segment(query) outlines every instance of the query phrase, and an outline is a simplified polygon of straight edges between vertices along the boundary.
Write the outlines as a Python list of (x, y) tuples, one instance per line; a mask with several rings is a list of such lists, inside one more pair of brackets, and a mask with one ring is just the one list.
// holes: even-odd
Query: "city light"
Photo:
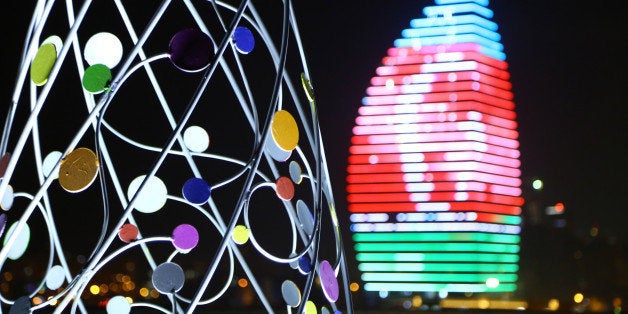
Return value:
[(539, 179), (535, 179), (532, 183), (532, 186), (534, 190), (541, 190), (543, 187), (543, 181)]

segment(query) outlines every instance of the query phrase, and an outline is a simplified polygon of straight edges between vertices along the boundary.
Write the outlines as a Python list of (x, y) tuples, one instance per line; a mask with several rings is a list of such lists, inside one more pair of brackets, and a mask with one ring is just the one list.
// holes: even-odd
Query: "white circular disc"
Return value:
[(106, 310), (108, 314), (126, 314), (130, 313), (131, 308), (131, 304), (129, 302), (125, 297), (121, 296), (118, 295), (113, 297), (108, 301), (106, 306)]
[(55, 48), (57, 55), (58, 56), (63, 46), (63, 41), (59, 36), (53, 35), (48, 37), (42, 42), (41, 46), (42, 45), (49, 43), (53, 44), (55, 47)]
[(48, 272), (46, 276), (46, 286), (51, 290), (55, 290), (59, 288), (65, 281), (65, 277), (64, 272), (62, 266), (58, 265), (54, 265)]
[(13, 188), (9, 185), (7, 185), (5, 192), (1, 201), (0, 202), (0, 206), (3, 210), (7, 211), (10, 210), (13, 204), (14, 200), (14, 192)]
[[(30, 238), (30, 229), (28, 225), (29, 224), (25, 224), (21, 230), (12, 246), (11, 246), (7, 255), (8, 259), (17, 260), (22, 256), (26, 250), (28, 246)], [(6, 246), (8, 240), (11, 236), (17, 226), (18, 222), (16, 220), (11, 226), (7, 232), (4, 240), (3, 245)]]
[(58, 179), (58, 172), (59, 174), (58, 168), (55, 172), (55, 166), (59, 161), (62, 157), (62, 153), (59, 151), (52, 151), (44, 158), (42, 166), (43, 174), (46, 178), (50, 175), (52, 175), (54, 179)]
[(101, 32), (93, 35), (86, 43), (84, 51), (84, 56), (89, 65), (99, 64), (103, 64), (111, 69), (113, 68), (121, 61), (123, 53), (123, 48), (121, 43), (117, 36), (107, 32)]
[(185, 145), (190, 151), (195, 152), (204, 152), (209, 146), (209, 141), (210, 141), (208, 133), (201, 127), (197, 126), (190, 126), (184, 131), (183, 138)]
[(292, 151), (286, 151), (280, 148), (277, 144), (272, 138), (269, 134), (266, 138), (264, 149), (273, 159), (280, 162), (284, 162), (289, 159), (292, 153)]
[(312, 236), (313, 231), (314, 227), (314, 218), (312, 214), (306, 204), (306, 203), (301, 200), (297, 200), (297, 214), (299, 221), (302, 225), (303, 229), (307, 234), (308, 236)]
[[(143, 213), (152, 213), (157, 211), (165, 205), (167, 198), (167, 189), (163, 181), (154, 175), (147, 181), (139, 195), (137, 200), (134, 205), (134, 208)], [(134, 179), (130, 184), (128, 188), (127, 194), (129, 201), (133, 198), (140, 186), (146, 176), (142, 175)]]

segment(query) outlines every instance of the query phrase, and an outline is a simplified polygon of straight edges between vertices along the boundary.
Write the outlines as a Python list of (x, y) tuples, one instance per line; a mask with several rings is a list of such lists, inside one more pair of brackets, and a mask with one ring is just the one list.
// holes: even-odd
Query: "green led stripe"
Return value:
[(415, 283), (385, 283), (366, 283), (364, 286), (364, 290), (369, 291), (438, 291), (445, 290), (449, 292), (472, 292), (476, 293), (483, 292), (511, 292), (515, 291), (517, 287), (516, 284), (501, 284), (494, 288), (489, 288), (484, 284), (437, 284)]
[(519, 253), (519, 245), (485, 243), (359, 243), (355, 245), (355, 250), (358, 252), (481, 252), (504, 253)]
[(503, 215), (495, 215), (495, 221), (492, 222), (494, 223), (498, 223), (514, 225), (519, 225), (521, 222), (521, 217), (517, 216)]
[(355, 242), (454, 242), (490, 242), (514, 244), (518, 244), (520, 241), (520, 235), (503, 234), (479, 233), (408, 233), (410, 232), (388, 233), (382, 232), (380, 233), (356, 233), (352, 236)]
[(360, 263), (358, 267), (361, 272), (373, 272), (377, 271), (386, 272), (417, 272), (421, 271), (426, 272), (481, 272), (504, 273), (513, 273), (519, 270), (518, 264), (485, 264), (467, 263), (463, 264), (451, 263)]
[(509, 263), (516, 263), (519, 259), (518, 255), (514, 254), (501, 254), (479, 253), (432, 253), (428, 254), (416, 253), (358, 253), (356, 256), (357, 261), (362, 262), (486, 262)]
[(383, 282), (439, 282), (462, 283), (486, 283), (487, 279), (492, 278), (497, 278), (500, 283), (514, 283), (519, 277), (515, 274), (460, 274), (438, 273), (363, 273), (361, 277), (363, 281), (370, 282), (376, 281)]

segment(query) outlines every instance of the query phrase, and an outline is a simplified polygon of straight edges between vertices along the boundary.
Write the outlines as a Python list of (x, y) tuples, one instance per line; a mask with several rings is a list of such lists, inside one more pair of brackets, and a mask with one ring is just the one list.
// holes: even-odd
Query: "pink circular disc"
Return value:
[(339, 288), (337, 279), (333, 268), (328, 261), (324, 260), (319, 264), (319, 276), (323, 292), (326, 298), (331, 302), (337, 302), (339, 295)]
[(180, 251), (186, 253), (193, 249), (198, 243), (199, 239), (199, 235), (197, 229), (191, 225), (187, 224), (181, 224), (175, 228), (172, 235), (173, 239), (172, 241), (174, 246)]
[(295, 192), (294, 187), (294, 185), (291, 179), (287, 177), (286, 177), (281, 176), (276, 182), (276, 192), (279, 198), (283, 200), (290, 201), (293, 197)]
[(120, 240), (126, 243), (129, 243), (137, 239), (138, 233), (138, 229), (135, 225), (128, 223), (120, 227), (118, 234)]

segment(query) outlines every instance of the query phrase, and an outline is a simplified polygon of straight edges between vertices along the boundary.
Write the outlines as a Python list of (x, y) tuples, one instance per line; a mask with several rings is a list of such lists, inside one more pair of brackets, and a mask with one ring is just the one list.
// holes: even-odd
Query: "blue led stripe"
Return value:
[(456, 4), (437, 6), (428, 6), (423, 9), (423, 13), (428, 17), (441, 15), (444, 16), (449, 16), (454, 14), (463, 13), (474, 13), (487, 18), (493, 18), (493, 11), (483, 6), (473, 3), (464, 3), (462, 4)]
[(445, 5), (450, 4), (463, 3), (474, 2), (483, 6), (487, 6), (489, 4), (489, 0), (435, 0), (435, 3), (438, 5)]
[(501, 35), (495, 32), (473, 24), (457, 24), (459, 25), (454, 25), (420, 28), (416, 28), (406, 29), (402, 31), (402, 37), (408, 38), (434, 36), (448, 36), (468, 34), (475, 34), (496, 42), (501, 40)]
[(410, 27), (417, 28), (439, 26), (451, 25), (468, 24), (475, 24), (482, 27), (492, 31), (498, 31), (498, 26), (496, 23), (479, 16), (475, 15), (468, 14), (466, 15), (461, 15), (453, 16), (445, 18), (444, 17), (434, 18), (419, 18), (411, 20)]

